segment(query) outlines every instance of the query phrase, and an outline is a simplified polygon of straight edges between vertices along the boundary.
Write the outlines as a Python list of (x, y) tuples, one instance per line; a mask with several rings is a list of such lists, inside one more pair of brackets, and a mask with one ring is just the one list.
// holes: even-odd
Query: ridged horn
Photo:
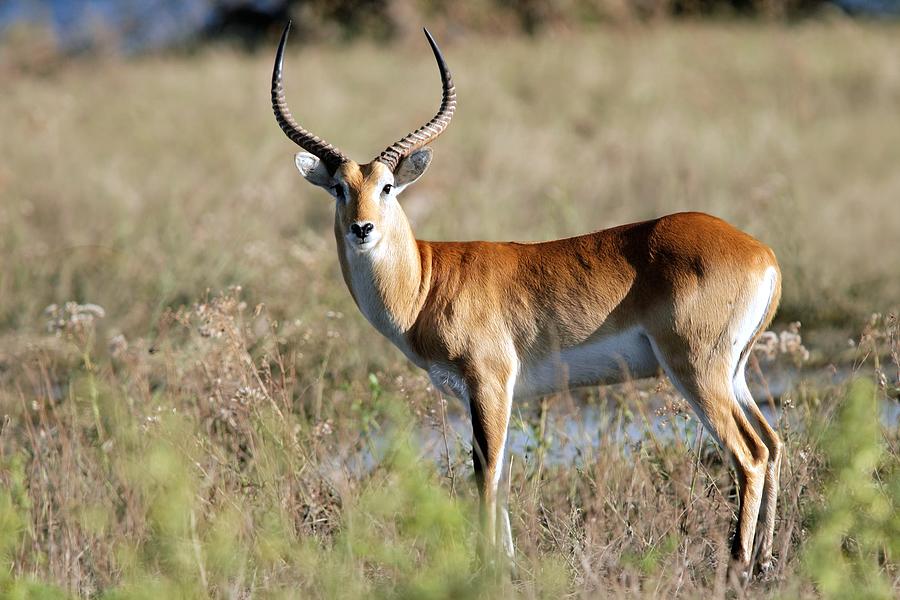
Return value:
[(442, 80), (442, 99), (440, 107), (435, 116), (423, 126), (407, 135), (384, 150), (376, 160), (387, 166), (391, 171), (395, 170), (400, 160), (407, 156), (416, 150), (434, 141), (446, 128), (449, 124), (456, 107), (456, 94), (451, 75), (438, 46), (429, 31), (425, 27), (424, 31), (436, 59)]
[(281, 37), (276, 56), (272, 79), (271, 97), (274, 114), (279, 125), (289, 139), (324, 162), (329, 172), (333, 174), (341, 164), (348, 161), (347, 157), (339, 150), (324, 140), (306, 130), (295, 121), (289, 108), (285, 97), (282, 80), (284, 52), (291, 24), (290, 20), (285, 27)]

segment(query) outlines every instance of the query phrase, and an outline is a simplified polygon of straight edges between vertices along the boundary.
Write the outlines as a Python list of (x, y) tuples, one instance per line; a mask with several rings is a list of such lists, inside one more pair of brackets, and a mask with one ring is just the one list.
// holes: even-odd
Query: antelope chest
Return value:
[(351, 288), (357, 305), (360, 311), (371, 325), (398, 348), (408, 359), (419, 367), (424, 369), (428, 366), (421, 356), (415, 353), (407, 342), (403, 332), (401, 328), (392, 317), (385, 301), (386, 294), (377, 284), (378, 279), (373, 259), (378, 259), (377, 255), (371, 257), (354, 255), (353, 250), (347, 250), (346, 254), (348, 262)]

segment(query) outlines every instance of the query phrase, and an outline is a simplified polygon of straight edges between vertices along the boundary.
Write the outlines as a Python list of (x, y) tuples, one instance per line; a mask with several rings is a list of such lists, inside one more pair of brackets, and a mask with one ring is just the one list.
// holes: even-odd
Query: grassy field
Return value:
[[(798, 26), (679, 25), (523, 39), (449, 38), (443, 45), (459, 91), (459, 109), (428, 174), (404, 196), (404, 206), (421, 238), (542, 240), (691, 208), (723, 217), (774, 247), (784, 271), (784, 298), (776, 329), (800, 320), (813, 362), (859, 373), (858, 384), (797, 382), (785, 395), (781, 431), (788, 444), (777, 529), (775, 575), (740, 589), (725, 576), (735, 487), (721, 452), (686, 435), (627, 443), (605, 434), (573, 464), (545, 464), (541, 457), (552, 443), (540, 405), (523, 407), (516, 426), (535, 430), (538, 443), (515, 459), (510, 494), (520, 573), (511, 582), (474, 562), (475, 493), (461, 440), (451, 437), (437, 463), (416, 432), (430, 427), (442, 435), (445, 407), (419, 374), (363, 321), (340, 278), (331, 231), (332, 202), (299, 179), (290, 159), (295, 148), (277, 129), (268, 103), (271, 56), (209, 50), (190, 56), (84, 60), (27, 73), (5, 68), (0, 111), (0, 595), (151, 597), (295, 597), (626, 596), (809, 596), (867, 589), (886, 597), (900, 590), (900, 442), (895, 424), (882, 430), (877, 410), (895, 393), (898, 337), (899, 269), (900, 27), (839, 22)], [(302, 48), (287, 56), (287, 94), (301, 122), (362, 162), (432, 114), (438, 100), (439, 82), (424, 40), (412, 45)], [(663, 419), (684, 419), (684, 407), (663, 381), (616, 388), (616, 418), (647, 422), (647, 393), (665, 399)], [(601, 403), (609, 394), (592, 389), (582, 401)], [(577, 419), (581, 403), (555, 398)], [(775, 365), (801, 359), (786, 352)]]

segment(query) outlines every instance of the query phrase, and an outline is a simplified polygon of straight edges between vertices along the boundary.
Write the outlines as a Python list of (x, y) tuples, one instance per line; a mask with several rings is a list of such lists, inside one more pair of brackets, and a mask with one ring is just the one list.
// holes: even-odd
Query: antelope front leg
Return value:
[[(504, 359), (492, 358), (465, 369), (473, 427), (473, 459), (475, 475), (481, 501), (481, 514), (485, 547), (485, 558), (497, 551), (498, 542), (502, 544), (504, 552), (511, 562), (513, 556), (512, 540), (507, 511), (505, 494), (501, 494), (499, 488), (504, 469), (504, 459), (516, 372), (516, 360), (509, 356)], [(498, 540), (498, 518), (502, 538)]]

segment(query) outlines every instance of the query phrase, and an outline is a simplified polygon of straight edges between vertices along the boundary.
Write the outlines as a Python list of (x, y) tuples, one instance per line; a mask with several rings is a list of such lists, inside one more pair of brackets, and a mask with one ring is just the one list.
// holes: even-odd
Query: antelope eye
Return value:
[(393, 184), (386, 184), (383, 188), (382, 192), (384, 193), (382, 194), (390, 194), (393, 188)]
[(343, 200), (344, 198), (344, 192), (343, 188), (340, 184), (332, 186), (332, 189), (334, 193), (337, 198)]

